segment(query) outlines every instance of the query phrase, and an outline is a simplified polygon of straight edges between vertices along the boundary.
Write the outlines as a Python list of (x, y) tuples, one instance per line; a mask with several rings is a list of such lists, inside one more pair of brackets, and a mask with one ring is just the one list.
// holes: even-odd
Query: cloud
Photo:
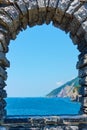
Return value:
[(59, 86), (63, 85), (63, 82), (59, 81), (55, 83), (57, 84), (55, 85)]

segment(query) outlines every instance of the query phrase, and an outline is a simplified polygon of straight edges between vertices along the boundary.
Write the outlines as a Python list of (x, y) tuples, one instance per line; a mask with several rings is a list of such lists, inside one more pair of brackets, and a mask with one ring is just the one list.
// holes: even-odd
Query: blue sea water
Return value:
[(76, 102), (71, 102), (69, 98), (7, 98), (6, 100), (7, 104), (7, 108), (6, 106), (7, 111), (7, 115), (11, 116), (15, 116), (13, 115), (18, 116), (48, 116), (52, 115), (50, 116), (65, 115), (73, 115), (73, 114), (77, 115), (79, 111), (80, 107), (80, 104)]

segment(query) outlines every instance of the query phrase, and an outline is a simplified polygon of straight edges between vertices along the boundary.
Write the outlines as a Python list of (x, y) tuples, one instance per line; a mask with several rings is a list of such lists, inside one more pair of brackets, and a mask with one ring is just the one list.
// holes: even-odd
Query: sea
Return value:
[(29, 97), (27, 98), (8, 98), (6, 99), (7, 105), (6, 109), (7, 111), (7, 115), (10, 116), (52, 116), (67, 115), (78, 115), (80, 108), (80, 103), (76, 102), (73, 102), (69, 99), (71, 98), (56, 98), (40, 97)]

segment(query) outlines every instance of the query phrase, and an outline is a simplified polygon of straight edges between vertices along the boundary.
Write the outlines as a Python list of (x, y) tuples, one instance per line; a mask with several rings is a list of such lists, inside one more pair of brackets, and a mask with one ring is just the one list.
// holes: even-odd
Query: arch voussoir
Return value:
[(52, 21), (56, 11), (59, 1), (60, 0), (49, 0), (47, 7), (46, 21), (46, 24), (48, 24)]
[(46, 5), (46, 1), (44, 0), (39, 0), (41, 1), (37, 0), (38, 6), (38, 20), (37, 24), (40, 25), (44, 24), (45, 23), (47, 10)]
[(37, 25), (38, 20), (39, 16), (38, 15), (39, 11), (38, 8), (38, 4), (36, 0), (33, 0), (29, 1), (28, 13), (29, 17), (29, 26), (31, 27)]
[(60, 28), (66, 32), (69, 32), (70, 31), (69, 26), (70, 28), (70, 23), (71, 23), (73, 19), (73, 15), (78, 9), (79, 8), (80, 8), (82, 4), (79, 0), (74, 0), (76, 1), (71, 1), (65, 12), (64, 16), (63, 16), (62, 21), (60, 27)]
[[(65, 1), (59, 0), (58, 5), (56, 9), (56, 10), (53, 20), (53, 25), (62, 29), (62, 26), (64, 26), (62, 23), (62, 21), (66, 12), (67, 8), (69, 8), (69, 7), (71, 3), (71, 1), (69, 0), (63, 0)], [(65, 22), (64, 24), (66, 24)]]
[(27, 10), (26, 5), (22, 0), (20, 1), (15, 1), (15, 3), (14, 3), (16, 7), (16, 8), (19, 12), (20, 22), (21, 22), (21, 26), (23, 29), (27, 29), (26, 28), (28, 24), (28, 21), (27, 12), (28, 14)]
[[(86, 39), (85, 40), (87, 43), (87, 18), (86, 21), (82, 23), (82, 24), (78, 32), (77, 33), (77, 34), (79, 37), (80, 38)], [(82, 32), (82, 33), (81, 34), (81, 32)]]
[(4, 11), (0, 9), (0, 21), (0, 25), (4, 26), (8, 31), (14, 40), (15, 35), (14, 37), (15, 30), (14, 32), (14, 26), (12, 20), (8, 15), (4, 13), (2, 15), (1, 11), (2, 12)]
[(19, 13), (15, 7), (13, 6), (9, 6), (5, 7), (3, 10), (2, 8), (3, 12), (7, 13), (7, 14), (12, 20), (14, 25), (15, 31), (16, 31), (19, 26)]
[[(72, 35), (75, 36), (78, 31), (78, 30), (83, 22), (86, 20), (87, 16), (87, 3), (83, 4), (73, 15), (73, 19), (70, 25), (69, 29)], [(78, 44), (78, 43), (77, 42), (77, 44)]]

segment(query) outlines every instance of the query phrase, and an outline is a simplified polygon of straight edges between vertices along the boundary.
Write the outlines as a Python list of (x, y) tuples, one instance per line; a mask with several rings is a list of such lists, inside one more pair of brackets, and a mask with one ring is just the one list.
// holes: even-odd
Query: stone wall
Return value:
[[(7, 79), (7, 75), (6, 68), (11, 66), (10, 65), (10, 64), (6, 57), (6, 53), (8, 52), (9, 48), (8, 48), (10, 41), (11, 40), (15, 40), (19, 32), (26, 29), (28, 27), (26, 26), (32, 27), (36, 25), (40, 25), (44, 24), (44, 23), (48, 25), (51, 21), (53, 25), (54, 26), (58, 28), (59, 28), (67, 33), (69, 33), (71, 40), (72, 38), (73, 43), (77, 45), (78, 50), (80, 51), (80, 55), (78, 57), (77, 69), (79, 70), (79, 75), (81, 87), (79, 94), (80, 97), (81, 107), (79, 114), (83, 117), (83, 115), (87, 116), (87, 0), (0, 0), (0, 115), (1, 125), (4, 120), (6, 116), (6, 111), (5, 109), (6, 103), (4, 99), (7, 95), (5, 89), (4, 89), (6, 85), (5, 80)], [(87, 126), (84, 125), (86, 129), (87, 129)], [(83, 125), (81, 122), (81, 126), (83, 127)], [(63, 121), (62, 126), (64, 123)], [(79, 124), (79, 119), (78, 122)]]
[(4, 123), (0, 130), (5, 130), (3, 129), (8, 130), (87, 130), (87, 117), (85, 116), (59, 116), (61, 117), (57, 116), (50, 116), (48, 117), (30, 117), (32, 118), (25, 117), (27, 118), (19, 117), (20, 118), (16, 117), (9, 117), (5, 118)]

